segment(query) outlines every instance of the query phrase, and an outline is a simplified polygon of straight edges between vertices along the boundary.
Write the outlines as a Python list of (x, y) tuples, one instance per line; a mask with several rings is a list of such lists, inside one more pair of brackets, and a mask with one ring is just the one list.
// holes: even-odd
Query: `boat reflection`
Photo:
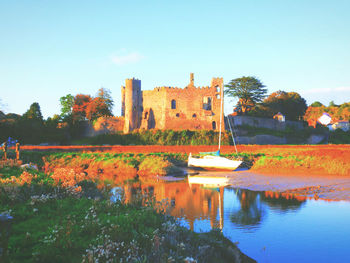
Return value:
[(306, 203), (306, 198), (297, 196), (292, 194), (284, 194), (268, 191), (252, 191), (214, 183), (211, 181), (210, 185), (206, 179), (205, 184), (186, 179), (172, 182), (152, 179), (125, 183), (122, 187), (124, 194), (125, 202), (132, 202), (136, 200), (139, 193), (154, 197), (156, 201), (161, 202), (166, 199), (169, 204), (168, 210), (171, 215), (188, 223), (190, 229), (194, 230), (195, 221), (210, 221), (210, 228), (218, 228), (223, 229), (224, 225), (224, 219), (241, 228), (253, 229), (258, 227), (263, 221), (266, 213), (266, 209), (272, 209), (284, 213), (290, 210), (294, 211), (300, 208), (305, 201)]

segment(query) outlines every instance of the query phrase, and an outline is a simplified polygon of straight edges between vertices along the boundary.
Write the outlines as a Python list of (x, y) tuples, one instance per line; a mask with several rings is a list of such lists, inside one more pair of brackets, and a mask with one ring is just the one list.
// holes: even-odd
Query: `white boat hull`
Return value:
[(189, 156), (188, 163), (188, 167), (193, 167), (202, 168), (208, 170), (235, 170), (242, 162), (243, 161), (235, 160), (231, 160), (223, 157), (210, 155), (205, 155), (198, 158), (196, 157), (192, 157), (191, 153)]
[(203, 187), (213, 188), (225, 186), (229, 185), (229, 178), (225, 177), (221, 177), (205, 176), (200, 176), (194, 175), (196, 176), (188, 176), (188, 181), (190, 185), (193, 184), (199, 184), (205, 186)]

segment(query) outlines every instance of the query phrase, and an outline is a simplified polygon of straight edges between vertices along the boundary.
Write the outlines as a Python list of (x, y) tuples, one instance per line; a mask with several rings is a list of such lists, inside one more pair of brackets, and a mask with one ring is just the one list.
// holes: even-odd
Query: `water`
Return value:
[(167, 199), (170, 207), (170, 213), (177, 218), (181, 224), (197, 232), (206, 232), (213, 228), (221, 228), (224, 235), (233, 242), (237, 242), (241, 251), (259, 262), (350, 262), (350, 202), (331, 202), (319, 200), (311, 200), (293, 195), (282, 195), (271, 192), (259, 192), (230, 187), (206, 188), (202, 185), (196, 184), (189, 184), (186, 180), (174, 182), (156, 181), (149, 181), (128, 184), (123, 186), (127, 201), (132, 201), (137, 191), (154, 195), (157, 201)]

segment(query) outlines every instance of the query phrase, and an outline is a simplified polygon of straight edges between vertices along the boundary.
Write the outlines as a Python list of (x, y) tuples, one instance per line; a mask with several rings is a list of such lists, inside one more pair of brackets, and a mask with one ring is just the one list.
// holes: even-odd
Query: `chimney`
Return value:
[(190, 73), (190, 84), (193, 85), (194, 85), (194, 73)]

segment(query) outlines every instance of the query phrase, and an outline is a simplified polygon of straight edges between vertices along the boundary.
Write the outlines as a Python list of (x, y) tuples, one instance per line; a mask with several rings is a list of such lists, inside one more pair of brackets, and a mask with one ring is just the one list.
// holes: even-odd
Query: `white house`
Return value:
[(346, 132), (350, 130), (350, 123), (347, 121), (339, 121), (332, 124), (329, 124), (328, 126), (329, 130), (333, 131), (337, 129), (341, 129)]
[(277, 120), (281, 122), (285, 122), (285, 117), (282, 113), (278, 112), (277, 114), (273, 116), (273, 119)]
[(331, 123), (332, 118), (329, 114), (325, 112), (326, 113), (323, 113), (321, 117), (319, 117), (317, 121), (321, 124), (327, 126)]

